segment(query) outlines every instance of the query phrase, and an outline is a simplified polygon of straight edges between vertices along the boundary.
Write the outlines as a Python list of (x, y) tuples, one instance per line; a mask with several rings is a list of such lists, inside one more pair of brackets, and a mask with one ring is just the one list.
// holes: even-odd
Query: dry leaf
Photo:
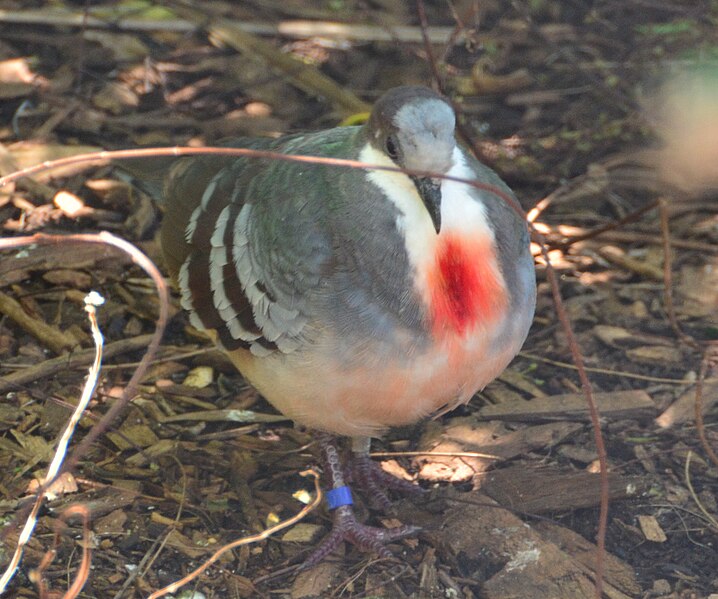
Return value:
[[(77, 492), (78, 488), (76, 480), (71, 472), (64, 472), (59, 475), (55, 481), (46, 489), (45, 494), (46, 498), (51, 501), (64, 494)], [(35, 494), (41, 486), (41, 481), (34, 479), (27, 485), (26, 494)]]
[(206, 366), (200, 366), (189, 371), (183, 382), (184, 385), (195, 388), (204, 388), (212, 384), (214, 372), (212, 367)]

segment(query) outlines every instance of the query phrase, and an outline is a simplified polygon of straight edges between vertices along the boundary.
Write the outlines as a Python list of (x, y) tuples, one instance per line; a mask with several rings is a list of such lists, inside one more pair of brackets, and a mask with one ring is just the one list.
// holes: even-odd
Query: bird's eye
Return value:
[(387, 155), (392, 159), (396, 159), (398, 156), (398, 150), (396, 141), (393, 136), (388, 136), (385, 145), (385, 150)]

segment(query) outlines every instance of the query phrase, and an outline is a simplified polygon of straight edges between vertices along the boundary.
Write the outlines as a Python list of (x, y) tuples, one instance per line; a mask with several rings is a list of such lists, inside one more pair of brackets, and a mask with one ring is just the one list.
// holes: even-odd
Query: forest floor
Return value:
[[(426, 0), (428, 52), (415, 3), (398, 0), (205, 0), (201, 3), (135, 1), (103, 2), (4, 0), (0, 15), (0, 175), (50, 160), (103, 149), (212, 144), (233, 136), (271, 136), (356, 122), (383, 90), (402, 84), (438, 85), (456, 105), (465, 142), (511, 186), (545, 241), (599, 408), (607, 455), (610, 503), (603, 563), (605, 598), (718, 598), (718, 465), (705, 446), (718, 449), (718, 367), (709, 357), (718, 337), (718, 6), (709, 0), (531, 1)], [(539, 292), (535, 322), (522, 352), (503, 375), (459, 410), (391, 433), (372, 445), (383, 468), (428, 490), (424, 496), (401, 499), (391, 515), (358, 506), (361, 517), (378, 526), (421, 525), (419, 536), (391, 544), (394, 561), (358, 553), (353, 547), (298, 575), (294, 568), (329, 529), (330, 516), (321, 508), (268, 539), (229, 551), (175, 597), (577, 598), (594, 596), (601, 488), (594, 432), (564, 329), (559, 322), (543, 259), (535, 246)], [(313, 483), (298, 474), (316, 463), (311, 437), (281, 416), (249, 386), (207, 339), (190, 327), (174, 294), (170, 322), (158, 354), (124, 413), (83, 454), (55, 497), (46, 501), (8, 597), (60, 597), (78, 574), (83, 548), (89, 548), (92, 567), (79, 597), (116, 598), (145, 597), (198, 567), (220, 547), (296, 515)], [(70, 452), (123, 392), (155, 330), (159, 301), (150, 279), (115, 250), (93, 244), (34, 244), (0, 253), (0, 562), (9, 561), (32, 499), (32, 482), (43, 476), (85, 381), (93, 347), (82, 300), (91, 288), (106, 298), (98, 316), (106, 345), (98, 389), (78, 428)], [(0, 189), (0, 235), (5, 239), (38, 233), (111, 232), (135, 244), (161, 265), (155, 237), (160, 215), (154, 204), (107, 164), (75, 165), (25, 178)], [(52, 562), (39, 568), (70, 505), (85, 506), (90, 523), (69, 517)], [(701, 388), (703, 423), (696, 422), (695, 400)]]

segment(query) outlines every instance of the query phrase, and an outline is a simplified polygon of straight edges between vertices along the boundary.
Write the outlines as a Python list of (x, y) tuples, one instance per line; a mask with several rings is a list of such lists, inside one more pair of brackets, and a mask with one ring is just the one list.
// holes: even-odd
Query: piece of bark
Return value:
[[(496, 423), (478, 422), (472, 417), (452, 419), (447, 426), (428, 427), (419, 444), (419, 449), (428, 451), (427, 455), (418, 457), (416, 461), (420, 466), (419, 477), (425, 480), (458, 482), (469, 480), (478, 473), (486, 471), (500, 461), (512, 458), (535, 449), (552, 447), (584, 426), (568, 422), (558, 422), (532, 426), (517, 431), (505, 432), (502, 425)], [(432, 453), (440, 454), (455, 453), (456, 457), (445, 455), (432, 455)]]
[(650, 515), (638, 515), (637, 517), (641, 531), (647, 540), (658, 543), (663, 543), (667, 541), (667, 536), (654, 516)]
[(426, 551), (418, 569), (419, 577), (419, 592), (418, 599), (430, 599), (439, 595), (440, 591), (440, 587), (438, 583), (438, 573), (436, 555), (436, 551), (433, 547), (429, 547)]
[[(461, 503), (447, 513), (444, 525), (436, 533), (440, 546), (447, 547), (455, 556), (463, 577), (481, 581), (482, 596), (486, 599), (524, 599), (530, 594), (531, 599), (551, 599), (567, 597), (574, 599), (588, 599), (594, 597), (594, 584), (584, 572), (585, 568), (571, 556), (562, 551), (554, 544), (544, 539), (527, 524), (510, 512), (497, 506), (492, 507), (492, 499), (478, 495), (475, 499), (484, 505)], [(614, 594), (613, 599), (626, 599), (626, 595)]]
[(86, 290), (90, 289), (93, 281), (92, 277), (88, 274), (79, 270), (69, 269), (59, 269), (55, 270), (51, 270), (43, 274), (43, 279), (47, 282), (53, 285), (67, 287), (74, 289), (81, 289)]
[(571, 422), (557, 422), (532, 426), (506, 434), (498, 438), (492, 443), (485, 446), (485, 450), (504, 459), (509, 459), (526, 453), (535, 449), (547, 449), (560, 443), (568, 437), (582, 429), (583, 425)]
[[(494, 471), (481, 480), (481, 490), (502, 505), (521, 512), (535, 514), (557, 511), (563, 511), (596, 506), (600, 501), (600, 475), (583, 471), (573, 472), (564, 472), (548, 469), (529, 469), (523, 466), (515, 466)], [(609, 499), (619, 499), (635, 495), (642, 485), (640, 479), (624, 477), (614, 473), (609, 473)]]
[(545, 397), (548, 395), (526, 376), (509, 368), (499, 375), (498, 379), (518, 389), (535, 397)]
[(114, 486), (108, 486), (97, 491), (85, 493), (80, 496), (76, 495), (63, 497), (51, 506), (55, 513), (59, 513), (66, 507), (81, 500), (83, 505), (91, 515), (93, 519), (98, 519), (116, 510), (121, 509), (127, 512), (132, 512), (131, 505), (141, 494), (130, 490), (121, 488)]
[(0, 263), (0, 287), (25, 280), (29, 277), (30, 272), (38, 270), (48, 271), (63, 268), (71, 267), (75, 269), (92, 271), (97, 270), (98, 263), (102, 262), (104, 267), (114, 266), (113, 272), (119, 269), (126, 269), (127, 260), (121, 260), (118, 250), (110, 246), (69, 241), (63, 242), (62, 251), (58, 251), (57, 245), (43, 245), (31, 246), (18, 249), (14, 254), (10, 252), (4, 253)]
[(339, 563), (334, 562), (324, 561), (309, 569), (301, 571), (296, 577), (292, 585), (291, 594), (291, 599), (309, 599), (320, 597), (327, 596), (332, 585), (341, 577), (342, 569)]
[(655, 281), (663, 281), (663, 272), (661, 268), (644, 260), (640, 260), (632, 257), (614, 246), (604, 246), (598, 249), (598, 254), (611, 263), (624, 269), (637, 274), (644, 278), (651, 279)]
[(493, 404), (510, 403), (514, 403), (523, 401), (527, 401), (519, 392), (512, 390), (509, 386), (498, 381), (496, 381), (482, 391), (483, 397), (487, 399), (489, 403)]
[[(656, 424), (662, 428), (667, 428), (677, 424), (681, 424), (685, 422), (692, 422), (695, 418), (695, 387), (690, 387), (659, 416), (655, 420)], [(704, 415), (718, 400), (718, 383), (704, 383), (702, 397), (703, 411)]]
[[(580, 420), (584, 421), (590, 419), (586, 400), (583, 394), (577, 393), (552, 396), (534, 400), (485, 406), (479, 410), (479, 417), (483, 419), (494, 419), (515, 421), (566, 420)], [(601, 393), (594, 393), (594, 399), (602, 418), (618, 419), (625, 418), (652, 417), (655, 413), (656, 408), (654, 403), (645, 391), (638, 390)]]
[(625, 350), (626, 358), (632, 363), (645, 364), (650, 366), (675, 367), (685, 362), (685, 357), (683, 352), (680, 347), (675, 347), (656, 346), (652, 345), (650, 346), (642, 346)]
[(671, 347), (675, 347), (675, 339), (663, 336), (649, 334), (638, 331), (610, 325), (599, 324), (593, 327), (591, 331), (600, 341), (611, 347), (622, 349), (630, 348), (639, 345), (657, 345)]
[[(593, 572), (595, 565), (597, 553), (596, 545), (587, 540), (576, 532), (547, 520), (538, 520), (532, 523), (532, 528), (548, 541), (558, 546), (562, 551), (571, 556), (582, 565), (582, 569), (590, 578), (594, 579)], [(626, 595), (634, 597), (641, 595), (641, 588), (637, 580), (633, 567), (607, 551), (603, 556), (604, 568), (604, 582)], [(604, 593), (610, 597), (615, 597), (607, 586)]]

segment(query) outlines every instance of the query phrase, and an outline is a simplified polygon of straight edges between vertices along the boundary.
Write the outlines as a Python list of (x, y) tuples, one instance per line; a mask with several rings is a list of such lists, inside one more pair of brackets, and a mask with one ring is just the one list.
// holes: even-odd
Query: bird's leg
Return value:
[(334, 523), (331, 532), (321, 542), (319, 546), (301, 565), (301, 569), (310, 568), (322, 561), (344, 541), (350, 542), (362, 551), (375, 553), (382, 557), (392, 557), (391, 552), (386, 548), (385, 544), (410, 536), (419, 531), (419, 527), (406, 525), (388, 529), (364, 525), (357, 521), (352, 506), (351, 492), (346, 484), (338, 450), (333, 438), (325, 433), (319, 433), (317, 437), (324, 460), (326, 472), (331, 486), (326, 498), (329, 510), (334, 512)]
[(386, 492), (390, 490), (405, 494), (419, 494), (424, 491), (420, 487), (409, 482), (398, 478), (384, 471), (369, 455), (371, 441), (370, 437), (353, 437), (352, 442), (352, 457), (347, 468), (350, 479), (365, 492), (371, 507), (387, 512), (392, 504)]

